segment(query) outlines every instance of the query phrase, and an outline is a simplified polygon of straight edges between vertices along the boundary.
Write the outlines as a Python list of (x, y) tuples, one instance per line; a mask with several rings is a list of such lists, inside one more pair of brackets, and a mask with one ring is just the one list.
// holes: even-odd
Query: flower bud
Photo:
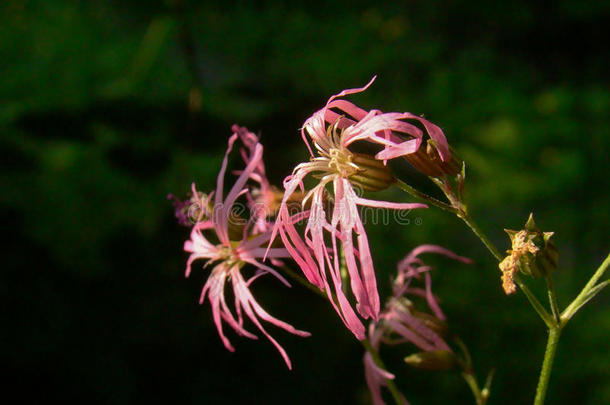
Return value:
[(424, 326), (436, 333), (442, 338), (445, 339), (449, 336), (449, 326), (446, 321), (440, 319), (433, 315), (412, 309), (410, 311), (412, 316), (413, 316), (422, 322)]
[(349, 176), (349, 180), (353, 185), (358, 186), (367, 191), (379, 191), (389, 188), (396, 180), (391, 169), (381, 161), (370, 155), (359, 153), (352, 153), (351, 161), (358, 169), (356, 173)]
[(441, 177), (444, 175), (454, 176), (461, 172), (463, 162), (456, 154), (452, 147), (449, 146), (451, 157), (448, 161), (442, 161), (433, 139), (428, 139), (419, 148), (416, 152), (404, 156), (407, 161), (417, 170), (429, 177)]
[(437, 371), (447, 371), (455, 369), (459, 364), (456, 356), (452, 351), (444, 350), (436, 350), (434, 351), (426, 351), (413, 354), (409, 356), (405, 357), (404, 361), (409, 365), (418, 369)]

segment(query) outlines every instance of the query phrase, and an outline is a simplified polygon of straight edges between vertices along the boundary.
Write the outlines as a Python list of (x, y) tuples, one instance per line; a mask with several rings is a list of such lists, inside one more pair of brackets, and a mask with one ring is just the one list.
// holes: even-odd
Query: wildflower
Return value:
[[(398, 203), (370, 200), (359, 196), (356, 190), (379, 191), (390, 186), (395, 180), (391, 171), (382, 161), (416, 151), (423, 135), (421, 129), (401, 119), (414, 118), (427, 125), (427, 121), (408, 113), (383, 113), (378, 110), (366, 111), (349, 102), (338, 97), (364, 91), (371, 84), (372, 80), (364, 88), (345, 90), (331, 97), (325, 106), (306, 120), (301, 131), (304, 140), (312, 156), (310, 161), (297, 165), (292, 174), (284, 180), (284, 195), (273, 232), (273, 237), (279, 234), (285, 246), (310, 282), (326, 292), (332, 304), (348, 328), (360, 339), (365, 338), (364, 327), (343, 291), (339, 256), (341, 247), (344, 256), (351, 290), (356, 301), (357, 312), (364, 318), (378, 319), (380, 306), (375, 274), (368, 240), (364, 226), (358, 212), (358, 206), (404, 210), (428, 207), (418, 203)], [(309, 175), (318, 179), (318, 184), (307, 192), (302, 204), (311, 203), (304, 237), (298, 234), (286, 205), (293, 194), (299, 190), (304, 191), (303, 180)], [(375, 156), (353, 152), (349, 146), (358, 141), (365, 141), (385, 148)], [(334, 203), (331, 211), (325, 208), (327, 186), (332, 187)], [(313, 144), (318, 155), (313, 154), (308, 138)], [(440, 141), (442, 154), (449, 153)], [(405, 140), (397, 134), (407, 135), (409, 139)]]
[[(262, 146), (257, 143), (252, 147), (252, 154), (248, 163), (225, 198), (223, 186), (228, 156), (237, 137), (235, 133), (229, 140), (229, 144), (218, 176), (213, 208), (209, 216), (193, 225), (191, 237), (184, 245), (184, 250), (191, 253), (186, 265), (186, 276), (189, 276), (193, 262), (198, 259), (207, 259), (205, 266), (215, 264), (201, 294), (200, 304), (208, 297), (212, 308), (213, 319), (222, 342), (229, 351), (235, 350), (223, 332), (223, 321), (236, 331), (239, 335), (254, 339), (258, 337), (245, 329), (243, 323), (244, 313), (278, 350), (289, 368), (291, 368), (291, 362), (286, 352), (279, 344), (265, 329), (261, 323), (261, 319), (294, 334), (305, 337), (311, 334), (296, 329), (292, 326), (271, 316), (257, 302), (249, 289), (254, 280), (265, 274), (271, 274), (289, 287), (288, 282), (272, 268), (259, 261), (267, 253), (268, 258), (289, 258), (287, 249), (277, 248), (266, 249), (272, 231), (258, 232), (250, 220), (246, 225), (239, 224), (242, 231), (238, 238), (232, 237), (231, 226), (237, 219), (233, 213), (233, 209), (238, 197), (249, 192), (244, 188), (249, 178), (257, 169), (262, 160)], [(225, 288), (230, 279), (235, 301), (235, 316), (225, 300)], [(255, 274), (247, 280), (242, 274), (242, 269), (247, 263), (259, 269)], [(198, 194), (193, 184), (193, 196)]]
[[(378, 351), (382, 343), (393, 345), (409, 342), (421, 351), (406, 358), (407, 363), (419, 368), (443, 370), (455, 367), (457, 359), (453, 351), (445, 340), (447, 333), (446, 317), (441, 310), (437, 300), (431, 290), (430, 271), (432, 267), (425, 265), (418, 255), (425, 253), (437, 253), (465, 263), (471, 263), (470, 259), (459, 256), (447, 249), (436, 245), (421, 245), (409, 253), (398, 265), (398, 273), (393, 285), (393, 294), (388, 300), (384, 309), (381, 313), (379, 321), (370, 323), (368, 333), (368, 339), (374, 349)], [(365, 373), (368, 387), (372, 394), (374, 405), (384, 405), (380, 391), (381, 385), (385, 385), (385, 380), (395, 378), (392, 374), (376, 366), (371, 355), (367, 352), (364, 357)], [(422, 297), (426, 299), (430, 313), (417, 311), (413, 302), (406, 295)], [(420, 280), (423, 275), (425, 288), (411, 286), (414, 280)]]
[[(430, 271), (432, 267), (425, 265), (418, 255), (426, 253), (436, 253), (467, 264), (472, 263), (471, 259), (460, 256), (449, 250), (437, 245), (425, 244), (419, 246), (414, 249), (398, 263), (398, 273), (393, 285), (393, 293), (394, 297), (399, 297), (407, 293), (425, 297), (428, 305), (438, 319), (445, 320), (446, 318), (435, 299), (432, 290)], [(411, 287), (412, 280), (419, 279), (423, 275), (425, 284), (425, 288)]]
[(518, 231), (505, 229), (511, 240), (511, 249), (507, 250), (508, 255), (499, 263), (499, 267), (502, 272), (502, 285), (504, 290), (507, 295), (516, 292), (516, 287), (514, 281), (514, 276), (518, 270), (523, 273), (537, 278), (548, 274), (557, 268), (558, 253), (554, 243), (549, 239), (553, 236), (554, 232), (543, 232), (538, 229), (533, 219), (533, 214), (530, 215), (523, 230)]

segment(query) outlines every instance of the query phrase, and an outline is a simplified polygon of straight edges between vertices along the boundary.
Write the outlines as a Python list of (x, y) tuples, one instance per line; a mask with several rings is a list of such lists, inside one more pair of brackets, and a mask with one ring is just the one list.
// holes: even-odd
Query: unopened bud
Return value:
[(463, 162), (456, 154), (454, 150), (450, 146), (450, 159), (446, 161), (442, 160), (433, 139), (428, 139), (425, 143), (421, 145), (419, 149), (414, 153), (405, 155), (405, 159), (416, 169), (422, 173), (430, 177), (441, 177), (444, 175), (454, 176), (461, 172)]
[(449, 335), (449, 327), (446, 321), (440, 319), (433, 315), (415, 310), (411, 309), (411, 315), (418, 319), (429, 329), (438, 334), (441, 338), (446, 339)]
[(419, 352), (406, 357), (404, 360), (408, 365), (419, 369), (437, 371), (446, 371), (455, 369), (459, 364), (456, 356), (452, 351), (444, 350), (434, 350), (436, 351)]

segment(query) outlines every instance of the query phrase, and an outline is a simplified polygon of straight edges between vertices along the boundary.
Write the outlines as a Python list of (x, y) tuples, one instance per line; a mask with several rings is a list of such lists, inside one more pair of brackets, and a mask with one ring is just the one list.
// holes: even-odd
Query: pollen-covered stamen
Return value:
[(240, 266), (246, 263), (239, 257), (239, 255), (236, 250), (240, 243), (241, 242), (236, 242), (232, 241), (230, 246), (219, 246), (218, 254), (217, 255), (216, 260), (225, 262), (227, 265), (227, 270), (237, 265)]
[[(390, 169), (382, 162), (371, 155), (352, 152), (345, 146), (343, 141), (344, 129), (338, 127), (341, 117), (326, 129), (326, 137), (318, 139), (313, 143), (319, 155), (304, 165), (311, 169), (323, 173), (313, 177), (333, 180), (327, 176), (333, 175), (348, 179), (352, 184), (365, 190), (374, 191), (382, 190), (394, 183), (395, 179)], [(307, 131), (311, 133), (314, 128), (306, 127)]]
[(329, 151), (330, 159), (328, 165), (329, 169), (333, 170), (337, 173), (342, 177), (347, 178), (359, 172), (360, 170), (357, 165), (353, 161), (353, 156), (351, 152), (344, 148), (341, 149), (333, 148)]

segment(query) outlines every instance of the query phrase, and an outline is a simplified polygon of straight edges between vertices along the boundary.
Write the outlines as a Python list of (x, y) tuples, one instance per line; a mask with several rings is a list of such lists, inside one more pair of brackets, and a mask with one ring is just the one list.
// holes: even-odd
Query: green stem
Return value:
[[(561, 315), (561, 322), (564, 324), (571, 319), (574, 314), (599, 291), (598, 285), (597, 283), (610, 265), (610, 255), (608, 255), (604, 261), (596, 271), (579, 294), (563, 312)], [(603, 288), (604, 283), (600, 283), (601, 287), (599, 288)]]
[[(567, 308), (560, 315), (554, 283), (550, 275), (546, 277), (548, 296), (552, 314), (548, 312), (516, 273), (514, 280), (538, 314), (548, 327), (549, 334), (535, 399), (534, 405), (543, 405), (560, 334), (563, 327), (579, 309), (610, 283), (610, 279), (597, 284), (610, 264), (610, 254), (608, 256), (579, 294)], [(460, 198), (456, 197), (447, 178), (430, 178), (443, 192), (451, 204), (444, 203), (426, 195), (399, 181), (398, 186), (403, 190), (416, 197), (424, 200), (443, 209), (454, 213), (465, 222), (470, 229), (481, 241), (490, 252), (500, 263), (504, 257), (469, 215), (467, 208)], [(477, 405), (479, 405), (477, 393), (480, 391), (473, 375), (464, 371), (463, 376), (477, 399)]]
[(396, 178), (395, 186), (402, 190), (406, 192), (412, 196), (425, 202), (427, 202), (437, 207), (449, 212), (456, 213), (456, 210), (450, 205), (417, 190), (406, 183)]
[(463, 361), (461, 365), (462, 369), (461, 375), (469, 387), (475, 399), (476, 405), (485, 405), (489, 396), (489, 386), (491, 382), (489, 378), (485, 387), (481, 390), (476, 379), (476, 377), (473, 371), (472, 360), (469, 350), (462, 340), (456, 336), (453, 341), (457, 344), (461, 351), (463, 356)]
[[(489, 251), (499, 262), (502, 261), (503, 257), (501, 253), (473, 220), (468, 213), (463, 211), (457, 214), (468, 226), (472, 231), (481, 241)], [(549, 327), (553, 322), (553, 318), (521, 279), (518, 274), (514, 274), (514, 280), (526, 297), (531, 305), (540, 317)]]
[(488, 397), (483, 392), (480, 388), (476, 380), (475, 376), (471, 373), (465, 372), (460, 373), (469, 387), (475, 399), (476, 405), (485, 405), (487, 401)]
[(550, 273), (545, 278), (547, 284), (548, 296), (553, 318), (556, 324), (560, 324), (560, 315), (556, 292), (554, 282)]
[(349, 290), (349, 274), (346, 261), (345, 254), (343, 247), (340, 250), (340, 275), (342, 282), (342, 289), (343, 293), (347, 295)]
[(297, 282), (311, 291), (315, 293), (323, 298), (327, 298), (326, 294), (308, 281), (299, 275), (293, 270), (289, 267), (284, 265), (280, 267), (283, 272), (287, 275), (293, 280)]
[[(481, 241), (498, 262), (503, 261), (503, 255), (491, 241), (476, 223), (469, 214), (466, 205), (457, 199), (451, 189), (451, 186), (446, 179), (430, 178), (443, 192), (451, 203), (455, 213), (471, 230)], [(526, 297), (534, 309), (549, 328), (553, 323), (553, 318), (530, 290), (525, 283), (523, 283), (518, 274), (515, 273), (514, 280)]]
[[(361, 342), (364, 347), (371, 355), (376, 365), (381, 368), (387, 371), (387, 369), (383, 362), (378, 353), (367, 339), (366, 339), (361, 341)], [(386, 385), (392, 396), (396, 404), (400, 405), (404, 404), (403, 398), (401, 394), (396, 385), (392, 379), (386, 379)]]
[(501, 253), (484, 233), (480, 228), (468, 214), (464, 212), (465, 213), (458, 213), (458, 217), (462, 219), (464, 222), (471, 230), (481, 241), (489, 251), (496, 259), (499, 262), (503, 260), (503, 256)]
[(549, 334), (542, 367), (536, 392), (534, 403), (534, 405), (543, 405), (544, 403), (552, 368), (555, 355), (561, 331), (561, 327), (557, 326), (549, 329)]

